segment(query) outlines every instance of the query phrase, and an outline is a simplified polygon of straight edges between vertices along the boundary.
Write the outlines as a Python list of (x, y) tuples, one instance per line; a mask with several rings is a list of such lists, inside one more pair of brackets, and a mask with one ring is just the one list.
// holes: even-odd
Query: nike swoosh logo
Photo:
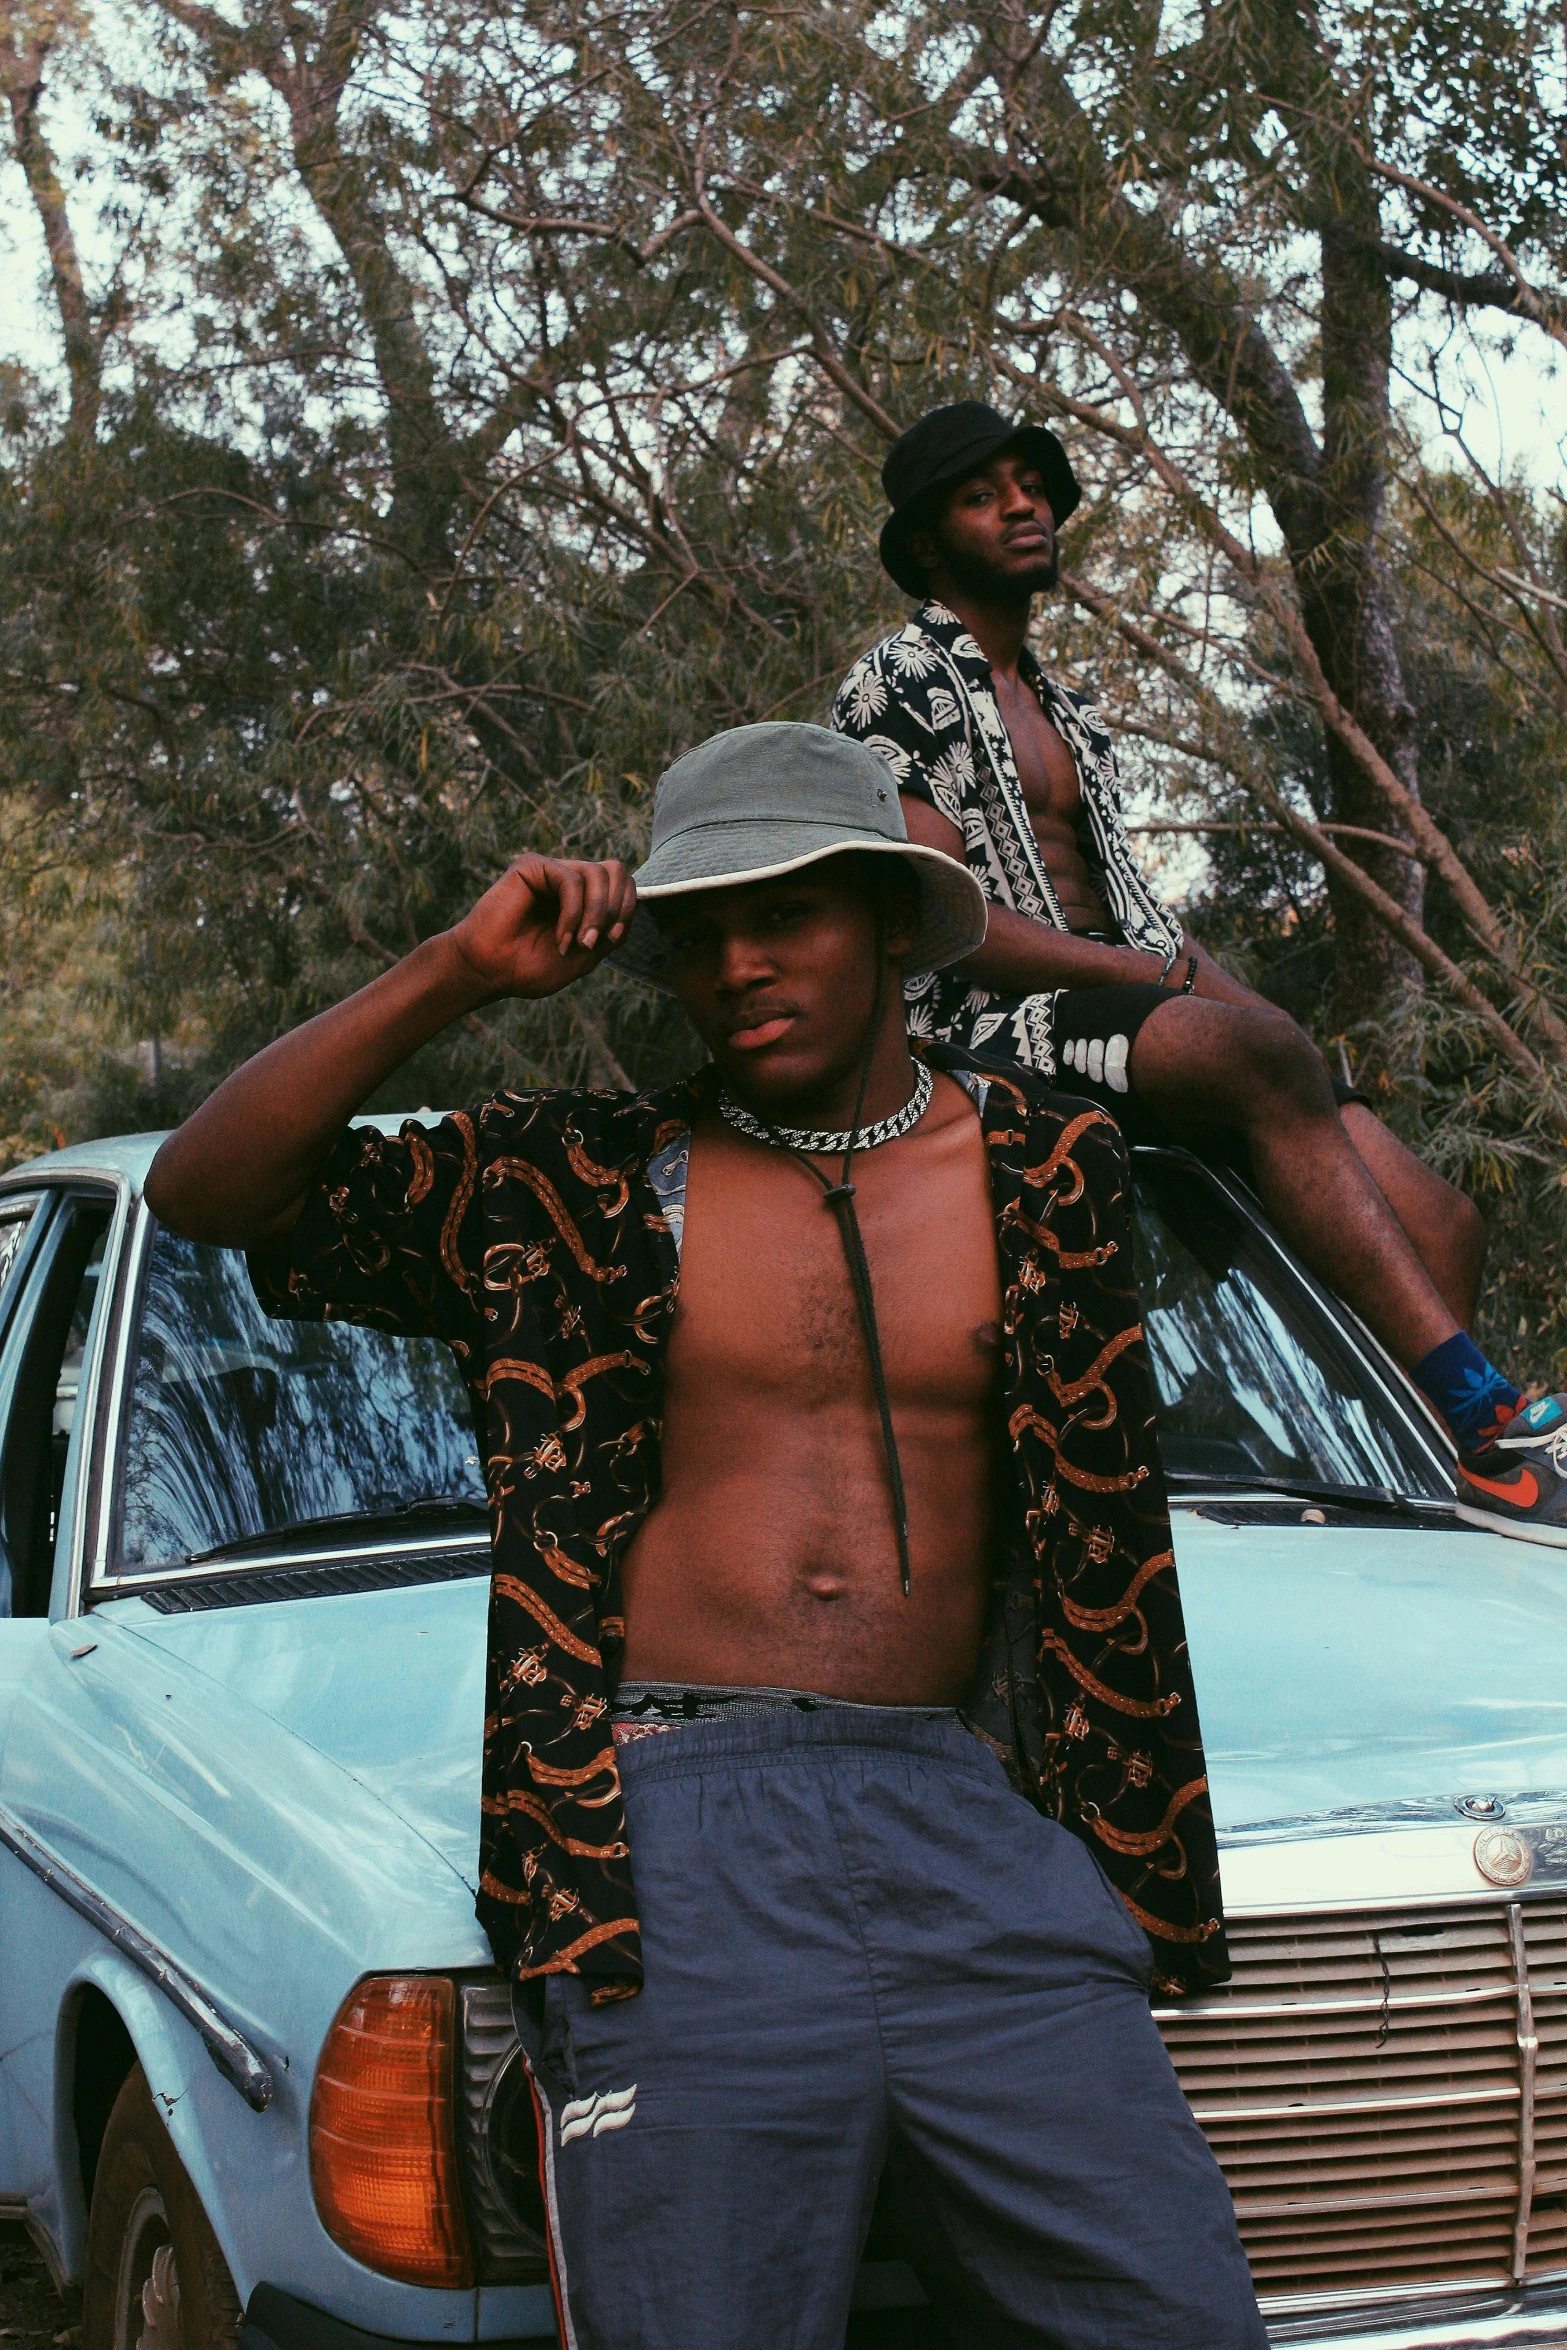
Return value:
[(1538, 1502), (1540, 1490), (1536, 1478), (1530, 1470), (1523, 1469), (1511, 1481), (1504, 1483), (1480, 1476), (1466, 1468), (1462, 1473), (1467, 1484), (1521, 1509), (1530, 1509)]

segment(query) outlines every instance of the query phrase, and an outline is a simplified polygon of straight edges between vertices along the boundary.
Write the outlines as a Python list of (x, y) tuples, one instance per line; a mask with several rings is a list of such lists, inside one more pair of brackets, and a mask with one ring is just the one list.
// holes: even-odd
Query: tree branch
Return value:
[[(1084, 418), (1121, 445), (1143, 457), (1185, 511), (1259, 597), (1286, 639), (1324, 724), (1408, 827), (1421, 864), (1441, 878), (1478, 943), (1509, 981), (1531, 999), (1534, 1023), (1551, 1048), (1551, 1059), (1567, 1063), (1567, 1026), (1520, 964), (1496, 914), (1444, 832), (1382, 754), (1333, 689), (1298, 607), (1265, 564), (1230, 531), (1210, 502), (1203, 498), (1142, 422), (1135, 430), (1065, 395), (1053, 393), (1055, 402)], [(997, 364), (1022, 377), (1023, 372), (1001, 354), (993, 354)], [(1068, 592), (1094, 594), (1079, 580)], [(1103, 357), (1104, 345), (1088, 337)]]
[[(1323, 867), (1373, 910), (1382, 924), (1404, 945), (1430, 977), (1438, 981), (1481, 1022), (1497, 1049), (1510, 1066), (1542, 1093), (1549, 1089), (1546, 1070), (1502, 1014), (1405, 908), (1338, 847), (1325, 830), (1296, 811), (1267, 776), (1252, 768), (1242, 780), (1285, 830), (1311, 850)], [(1111, 599), (1063, 570), (1062, 584), (1075, 601), (1114, 628), (1126, 641), (1184, 684), (1222, 725), (1224, 716), (1213, 693), (1148, 633), (1118, 611)], [(1566, 1115), (1556, 1121), (1567, 1134)], [(1531, 982), (1523, 982), (1537, 996)]]
[(1507, 243), (1468, 205), (1431, 184), (1359, 149), (1363, 163), (1379, 176), (1447, 214), (1480, 239), (1494, 255), (1515, 292), (1517, 313), (1529, 319), (1554, 339), (1567, 346), (1567, 309), (1559, 298), (1532, 285)]
[(1373, 256), (1391, 277), (1407, 281), (1463, 307), (1490, 307), (1515, 316), (1533, 317), (1522, 298), (1517, 283), (1501, 272), (1462, 272), (1431, 261), (1384, 240), (1368, 238), (1358, 240), (1364, 250)]

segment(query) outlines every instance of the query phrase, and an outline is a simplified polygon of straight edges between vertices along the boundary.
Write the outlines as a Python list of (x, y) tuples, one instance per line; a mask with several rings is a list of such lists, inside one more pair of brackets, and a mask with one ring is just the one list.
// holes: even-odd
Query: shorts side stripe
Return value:
[(554, 2151), (554, 2117), (551, 2105), (525, 2048), (522, 2052), (533, 2096), (540, 2148), (540, 2181), (545, 2206), (552, 2289), (562, 2350), (579, 2350), (569, 2305), (567, 2268), (556, 2189)]

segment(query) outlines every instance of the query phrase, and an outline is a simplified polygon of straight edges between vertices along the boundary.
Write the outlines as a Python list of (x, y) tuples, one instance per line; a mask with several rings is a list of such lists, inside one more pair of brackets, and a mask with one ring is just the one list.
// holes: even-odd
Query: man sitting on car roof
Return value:
[[(150, 1206), (190, 1237), (248, 1247), (261, 1296), (285, 1316), (341, 1315), (448, 1340), (474, 1393), (487, 1456), (494, 1557), (478, 1907), (504, 1966), (536, 2092), (563, 2344), (762, 2343), (782, 2328), (801, 2350), (841, 2350), (857, 2260), (881, 2174), (890, 2170), (934, 2298), (960, 2337), (1072, 2350), (1265, 2350), (1226, 2186), (1181, 2095), (1148, 2007), (1149, 1980), (1189, 1989), (1227, 1974), (1215, 1846), (1129, 1255), (1124, 1147), (1108, 1115), (1023, 1075), (973, 1078), (955, 1054), (914, 1062), (898, 1010), (903, 969), (941, 968), (984, 936), (983, 894), (958, 863), (908, 841), (891, 772), (874, 753), (818, 728), (768, 723), (723, 735), (681, 758), (658, 784), (651, 857), (641, 871), (523, 856), (455, 928), (241, 1069), (163, 1146), (146, 1187)], [(651, 1097), (592, 1091), (506, 1092), (393, 1140), (347, 1121), (369, 1094), (445, 1024), (503, 996), (547, 997), (609, 955), (676, 992), (712, 1057), (697, 1077)]]
[(991, 902), (987, 937), (968, 958), (910, 979), (908, 1016), (914, 1032), (1025, 1065), (1108, 1108), (1133, 1143), (1238, 1136), (1269, 1214), (1314, 1272), (1361, 1315), (1441, 1416), (1458, 1450), (1457, 1501), (1462, 1518), (1538, 1542), (1567, 1546), (1567, 1398), (1529, 1404), (1468, 1336), (1478, 1300), (1485, 1230), (1475, 1205), (1405, 1148), (1354, 1090), (1335, 1081), (1298, 1024), (1222, 970), (1159, 901), (1134, 856), (1122, 819), (1113, 743), (1087, 699), (1047, 677), (1027, 645), (1033, 597), (1057, 584), (1056, 533), (1081, 496), (1066, 453), (1053, 433), (970, 400), (930, 411), (896, 441), (882, 471), (892, 508), (879, 537), (882, 565), (921, 609), (853, 665), (835, 701), (832, 725), (882, 754), (897, 776), (911, 838), (965, 862)]

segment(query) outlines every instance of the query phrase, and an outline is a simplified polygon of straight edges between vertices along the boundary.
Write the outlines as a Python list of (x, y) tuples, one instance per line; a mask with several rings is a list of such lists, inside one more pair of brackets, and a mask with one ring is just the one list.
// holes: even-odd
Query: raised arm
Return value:
[[(994, 903), (989, 909), (986, 940), (959, 968), (997, 995), (1014, 996), (1071, 988), (1159, 982), (1166, 958), (1154, 952), (1085, 938)], [(1167, 985), (1178, 988), (1184, 982), (1186, 957), (1195, 955), (1199, 963), (1194, 992), (1213, 999), (1258, 1006), (1265, 1001), (1228, 974), (1188, 933)], [(900, 800), (910, 839), (962, 861), (963, 845), (959, 828), (922, 798), (902, 792)]]
[(634, 884), (621, 864), (566, 862), (525, 854), (455, 927), (427, 941), (358, 993), (267, 1047), (226, 1080), (160, 1148), (146, 1181), (145, 1198), (158, 1218), (192, 1239), (232, 1246), (256, 1246), (283, 1235), (296, 1221), (315, 1176), (354, 1112), (397, 1067), (454, 1020), (502, 997), (547, 997), (586, 974), (623, 935), (636, 905)]

